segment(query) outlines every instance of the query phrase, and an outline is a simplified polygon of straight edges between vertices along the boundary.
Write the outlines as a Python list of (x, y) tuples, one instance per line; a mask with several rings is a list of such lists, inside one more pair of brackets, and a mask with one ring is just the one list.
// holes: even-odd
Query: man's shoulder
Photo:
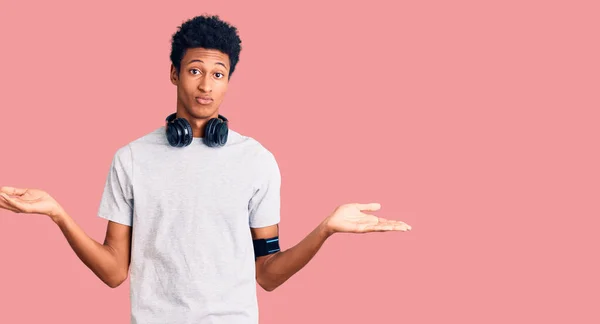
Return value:
[(164, 126), (153, 129), (133, 139), (126, 142), (117, 148), (113, 156), (118, 159), (130, 159), (134, 151), (144, 147), (150, 144), (162, 144), (162, 142), (166, 142), (166, 138), (161, 135), (164, 130)]
[(255, 138), (251, 136), (243, 134), (237, 131), (229, 129), (229, 133), (230, 141), (228, 144), (233, 146), (238, 145), (243, 148), (246, 154), (253, 157), (260, 159), (274, 159), (274, 155), (272, 151), (268, 148), (261, 142)]
[(165, 126), (161, 126), (151, 130), (132, 140), (127, 144), (130, 146), (134, 146), (140, 144), (164, 144), (168, 143), (166, 137), (165, 132), (166, 134)]

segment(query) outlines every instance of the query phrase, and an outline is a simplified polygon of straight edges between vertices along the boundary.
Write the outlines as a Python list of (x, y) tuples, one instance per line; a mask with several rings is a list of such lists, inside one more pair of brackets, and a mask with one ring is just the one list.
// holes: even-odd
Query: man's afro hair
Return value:
[(239, 60), (241, 49), (241, 40), (238, 34), (237, 28), (220, 19), (218, 15), (201, 15), (188, 20), (178, 27), (178, 31), (172, 35), (170, 60), (178, 72), (180, 71), (180, 65), (187, 49), (200, 47), (201, 48), (218, 50), (228, 55), (230, 62), (229, 76), (232, 75)]

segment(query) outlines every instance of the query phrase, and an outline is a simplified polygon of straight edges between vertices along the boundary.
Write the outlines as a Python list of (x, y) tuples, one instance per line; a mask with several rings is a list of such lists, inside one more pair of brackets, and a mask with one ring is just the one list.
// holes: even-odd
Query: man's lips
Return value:
[(202, 105), (207, 105), (211, 103), (212, 103), (213, 99), (209, 97), (195, 97), (196, 102)]

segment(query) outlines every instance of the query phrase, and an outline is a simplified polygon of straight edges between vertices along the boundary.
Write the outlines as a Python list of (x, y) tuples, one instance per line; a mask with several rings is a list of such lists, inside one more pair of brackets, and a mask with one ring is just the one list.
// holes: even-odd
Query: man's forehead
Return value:
[(189, 64), (193, 62), (199, 62), (207, 64), (211, 63), (214, 64), (218, 64), (219, 62), (227, 66), (229, 63), (229, 59), (228, 55), (218, 50), (212, 49), (196, 48), (192, 48), (187, 50), (184, 56), (183, 60), (185, 64)]

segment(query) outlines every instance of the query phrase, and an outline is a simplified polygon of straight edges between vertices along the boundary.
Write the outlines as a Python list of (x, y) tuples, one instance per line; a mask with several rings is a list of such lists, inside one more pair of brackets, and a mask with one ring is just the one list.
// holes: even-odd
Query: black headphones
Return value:
[[(190, 145), (193, 139), (193, 135), (191, 126), (185, 118), (176, 118), (176, 113), (173, 113), (166, 118), (166, 135), (170, 145), (176, 147), (184, 147)], [(217, 118), (211, 118), (207, 123), (205, 127), (205, 134), (202, 141), (208, 146), (211, 147), (223, 146), (227, 142), (228, 132), (228, 119), (219, 114)]]

